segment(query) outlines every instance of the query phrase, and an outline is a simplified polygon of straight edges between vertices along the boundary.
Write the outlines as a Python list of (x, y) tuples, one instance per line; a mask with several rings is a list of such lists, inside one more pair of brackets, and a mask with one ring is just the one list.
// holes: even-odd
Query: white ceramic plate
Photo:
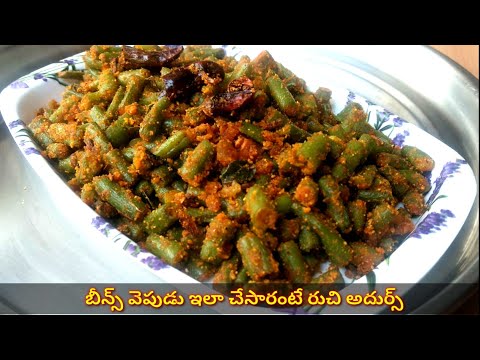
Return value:
[[(273, 57), (305, 80), (311, 89), (323, 86), (331, 88), (334, 111), (339, 112), (350, 101), (359, 102), (369, 113), (369, 120), (372, 125), (381, 130), (399, 145), (414, 145), (429, 154), (435, 161), (435, 168), (431, 173), (432, 190), (426, 195), (426, 201), (431, 207), (421, 218), (415, 219), (416, 229), (388, 259), (380, 264), (374, 271), (377, 283), (390, 284), (414, 284), (420, 282), (422, 278), (436, 263), (454, 240), (469, 212), (476, 194), (477, 188), (472, 169), (458, 153), (440, 141), (414, 125), (383, 108), (370, 102), (335, 84), (322, 82), (325, 69), (312, 55), (312, 49), (301, 50), (297, 47), (294, 52), (288, 47), (241, 46), (228, 48), (229, 54), (248, 55), (252, 58), (263, 49), (269, 50)], [(80, 53), (37, 70), (17, 80), (4, 89), (0, 95), (0, 110), (12, 136), (25, 158), (51, 191), (70, 213), (75, 214), (75, 220), (92, 230), (99, 232), (115, 246), (119, 247), (160, 278), (159, 282), (178, 283), (195, 283), (195, 280), (178, 270), (165, 264), (149, 252), (141, 249), (131, 240), (122, 234), (85, 204), (73, 193), (43, 157), (25, 129), (25, 125), (29, 123), (39, 108), (45, 106), (50, 99), (60, 100), (64, 87), (52, 74), (66, 67), (84, 68)], [(367, 281), (365, 277), (355, 282), (362, 283)]]

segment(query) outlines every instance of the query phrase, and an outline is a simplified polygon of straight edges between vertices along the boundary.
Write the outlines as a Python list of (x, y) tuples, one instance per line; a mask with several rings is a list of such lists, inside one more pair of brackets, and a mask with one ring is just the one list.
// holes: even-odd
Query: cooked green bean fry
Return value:
[(350, 101), (338, 114), (333, 113), (332, 91), (322, 86), (313, 92), (304, 81), (263, 50), (254, 58), (228, 56), (226, 50), (208, 45), (178, 46), (141, 45), (127, 46), (92, 45), (83, 57), (85, 68), (72, 66), (57, 74), (60, 79), (71, 79), (59, 102), (53, 101), (38, 111), (28, 128), (45, 156), (86, 204), (147, 251), (197, 280), (254, 289), (259, 284), (306, 284), (326, 291), (344, 285), (344, 276), (358, 278), (370, 272), (398, 247), (415, 226), (411, 218), (423, 215), (427, 209), (424, 196), (431, 188), (427, 173), (434, 168), (434, 159), (413, 145), (397, 146), (386, 134), (390, 125), (370, 125), (367, 117), (375, 118), (375, 106), (365, 109), (358, 103)]

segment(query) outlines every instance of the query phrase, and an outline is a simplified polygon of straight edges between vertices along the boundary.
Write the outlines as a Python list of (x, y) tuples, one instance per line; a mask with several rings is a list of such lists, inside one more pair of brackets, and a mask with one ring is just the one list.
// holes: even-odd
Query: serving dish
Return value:
[[(355, 100), (361, 103), (370, 110), (370, 121), (380, 129), (384, 128), (387, 134), (400, 143), (415, 145), (430, 154), (436, 160), (436, 167), (431, 175), (433, 189), (427, 196), (427, 200), (431, 207), (422, 219), (418, 219), (417, 231), (391, 256), (389, 262), (384, 262), (375, 270), (377, 282), (392, 283), (417, 283), (431, 269), (455, 238), (468, 214), (476, 194), (475, 180), (471, 168), (459, 154), (420, 129), (388, 111), (344, 89), (323, 81), (326, 67), (319, 66), (310, 48), (303, 52), (297, 52), (293, 58), (289, 49), (275, 48), (269, 49), (274, 57), (306, 80), (312, 89), (320, 85), (329, 87), (333, 90), (334, 108), (338, 111), (349, 101)], [(24, 124), (33, 118), (36, 110), (52, 98), (58, 98), (63, 88), (51, 75), (52, 71), (79, 62), (80, 56), (74, 56), (62, 62), (45, 67), (13, 83), (3, 91), (0, 97), (0, 108), (11, 133), (26, 159), (58, 197), (64, 199), (70, 209), (76, 213), (78, 220), (96, 229), (159, 276), (165, 282), (192, 282), (193, 280), (176, 270), (165, 265), (148, 253), (140, 250), (133, 242), (125, 238), (81, 202), (60, 180), (41, 156), (23, 129)], [(252, 55), (259, 51), (259, 47), (232, 47), (231, 50)], [(422, 254), (418, 261), (412, 262), (412, 254)], [(462, 195), (466, 193), (470, 195), (466, 200)]]

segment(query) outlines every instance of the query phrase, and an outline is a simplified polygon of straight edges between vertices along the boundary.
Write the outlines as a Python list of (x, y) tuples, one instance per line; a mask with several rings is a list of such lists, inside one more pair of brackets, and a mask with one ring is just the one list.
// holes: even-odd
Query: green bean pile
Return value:
[[(59, 77), (72, 80), (59, 103), (52, 101), (30, 122), (29, 128), (46, 156), (66, 179), (70, 187), (101, 216), (107, 218), (122, 232), (164, 261), (200, 281), (211, 279), (216, 283), (244, 284), (249, 282), (318, 283), (343, 281), (339, 269), (346, 268), (346, 275), (355, 278), (368, 273), (398, 246), (403, 236), (413, 230), (412, 216), (421, 215), (426, 209), (424, 195), (431, 187), (423, 173), (433, 170), (434, 162), (427, 154), (412, 146), (396, 147), (388, 137), (368, 124), (366, 114), (358, 103), (350, 103), (338, 114), (333, 113), (330, 103), (331, 91), (321, 87), (312, 93), (303, 81), (264, 51), (252, 60), (246, 56), (237, 59), (226, 55), (224, 49), (207, 46), (165, 46), (139, 45), (132, 47), (100, 46), (94, 45), (84, 54), (85, 69), (58, 73)], [(322, 263), (331, 265), (321, 274)]]

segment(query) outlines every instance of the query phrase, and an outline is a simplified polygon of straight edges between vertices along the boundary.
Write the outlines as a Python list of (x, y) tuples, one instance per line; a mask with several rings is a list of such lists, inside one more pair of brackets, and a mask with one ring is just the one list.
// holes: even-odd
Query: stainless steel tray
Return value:
[[(478, 184), (479, 148), (479, 113), (478, 80), (456, 64), (429, 47), (421, 46), (325, 46), (316, 49), (330, 68), (328, 82), (334, 82), (383, 106), (434, 135), (464, 156), (473, 169)], [(124, 256), (111, 256), (112, 248), (96, 239), (85, 239), (82, 229), (68, 221), (60, 208), (22, 156), (8, 134), (5, 124), (0, 123), (0, 157), (2, 166), (0, 176), (0, 282), (157, 282), (157, 278), (144, 269), (132, 265), (131, 260)], [(454, 284), (478, 284), (479, 272), (478, 196), (460, 233), (442, 258), (423, 280), (427, 282), (451, 284), (439, 291), (418, 296), (415, 300), (414, 312), (440, 313), (447, 310), (470, 290), (471, 286), (457, 288)], [(86, 49), (88, 46), (0, 46), (0, 89), (24, 74), (50, 62)], [(22, 308), (22, 304), (12, 303), (12, 299), (4, 299), (12, 309)]]

